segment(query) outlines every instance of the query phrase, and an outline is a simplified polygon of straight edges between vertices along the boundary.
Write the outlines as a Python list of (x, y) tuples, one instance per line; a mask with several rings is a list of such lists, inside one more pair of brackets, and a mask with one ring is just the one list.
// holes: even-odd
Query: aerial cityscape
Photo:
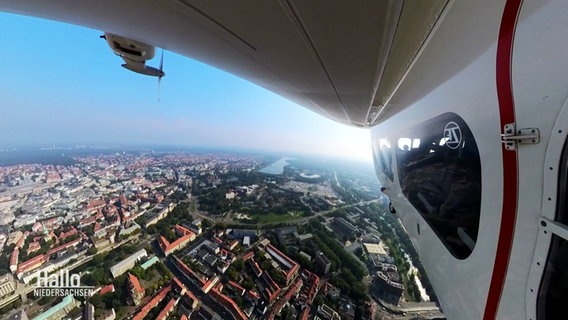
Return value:
[(563, 319), (568, 295), (568, 105), (567, 24), (568, 1), (487, 0), (483, 1), (199, 1), (195, 0), (29, 1), (0, 0), (0, 51), (3, 59), (0, 107), (0, 320), (328, 320)]
[[(30, 319), (380, 319), (444, 318), (423, 269), (396, 215), (389, 213), (386, 198), (382, 197), (371, 167), (342, 160), (288, 157), (230, 152), (107, 151), (64, 156), (50, 164), (14, 164), (0, 167), (0, 312), (5, 318), (24, 315)], [(74, 288), (69, 287), (70, 274), (81, 280)]]
[[(165, 53), (166, 76), (156, 91), (156, 80), (138, 76), (118, 66), (119, 58), (109, 52), (100, 31), (3, 13), (0, 31), (7, 40), (0, 43), (8, 63), (3, 74), (11, 80), (0, 88), (4, 118), (0, 116), (0, 319), (107, 319), (445, 319), (435, 294), (411, 242), (397, 215), (389, 213), (389, 200), (381, 191), (373, 165), (369, 130), (336, 123), (260, 87), (219, 70), (170, 52)], [(43, 55), (32, 54), (40, 47), (50, 48)], [(30, 69), (29, 60), (43, 67)], [(10, 30), (27, 34), (26, 40)]]

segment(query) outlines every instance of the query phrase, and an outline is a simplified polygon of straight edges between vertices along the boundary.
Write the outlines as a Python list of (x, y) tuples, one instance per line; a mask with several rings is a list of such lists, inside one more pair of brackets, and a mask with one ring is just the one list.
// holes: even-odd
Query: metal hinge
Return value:
[(540, 132), (538, 128), (529, 128), (517, 129), (515, 123), (509, 123), (504, 126), (503, 134), (501, 134), (501, 140), (504, 145), (506, 150), (516, 150), (518, 144), (536, 144), (540, 142)]

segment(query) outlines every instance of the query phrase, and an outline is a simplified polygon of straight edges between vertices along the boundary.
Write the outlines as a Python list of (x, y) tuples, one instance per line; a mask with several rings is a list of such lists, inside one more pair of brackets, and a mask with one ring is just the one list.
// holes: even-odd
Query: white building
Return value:
[(11, 223), (11, 222), (15, 220), (15, 216), (13, 212), (3, 212), (1, 213), (0, 214), (0, 225), (7, 225)]
[(19, 228), (26, 225), (30, 225), (35, 223), (36, 221), (36, 217), (31, 215), (19, 215), (14, 223), (14, 227), (17, 228)]
[(0, 278), (0, 298), (5, 297), (3, 296), (11, 295), (15, 290), (15, 285), (13, 277), (9, 274), (6, 274), (6, 275)]
[(147, 257), (147, 253), (145, 249), (142, 249), (137, 252), (126, 258), (110, 268), (110, 270), (114, 278), (118, 277), (119, 276), (134, 267), (135, 264), (141, 259), (145, 257)]
[(63, 259), (57, 261), (53, 261), (46, 264), (43, 268), (33, 271), (27, 273), (20, 277), (23, 282), (27, 284), (31, 281), (36, 278), (40, 272), (45, 272), (48, 274), (50, 274), (57, 270), (58, 270), (67, 265), (74, 259), (77, 260), (85, 255), (86, 251), (82, 251), (76, 253), (72, 255), (67, 256)]

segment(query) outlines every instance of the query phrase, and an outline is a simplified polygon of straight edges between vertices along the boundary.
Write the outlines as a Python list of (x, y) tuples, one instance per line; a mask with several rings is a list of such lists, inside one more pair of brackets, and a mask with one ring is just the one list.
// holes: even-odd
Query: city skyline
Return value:
[[(435, 303), (428, 302), (434, 295), (423, 269), (398, 218), (388, 212), (377, 182), (363, 165), (349, 167), (342, 164), (299, 159), (289, 160), (289, 166), (268, 156), (222, 153), (133, 153), (112, 152), (105, 154), (82, 154), (71, 165), (35, 164), (0, 167), (0, 313), (25, 313), (29, 318), (60, 319), (81, 312), (84, 319), (105, 318), (130, 319), (190, 319), (217, 318), (238, 320), (287, 318), (312, 319), (317, 315), (344, 319), (373, 318), (382, 314), (401, 314), (422, 306), (422, 314), (443, 316)], [(47, 285), (38, 278), (77, 278), (71, 287), (68, 280)], [(388, 311), (379, 307), (375, 299), (381, 299), (392, 305)], [(76, 297), (91, 293), (91, 297), (83, 305)], [(405, 300), (414, 302), (410, 308), (401, 305)]]
[[(0, 88), (4, 116), (0, 122), (0, 147), (70, 145), (171, 145), (189, 147), (230, 148), (336, 156), (372, 163), (369, 131), (336, 123), (251, 83), (219, 70), (170, 52), (165, 52), (164, 70), (167, 75), (163, 78), (159, 92), (156, 79), (133, 73), (121, 68), (122, 60), (113, 54), (105, 42), (98, 38), (102, 31), (11, 14), (2, 14), (1, 22), (3, 41), (0, 46), (7, 63), (4, 73), (6, 81)], [(156, 57), (148, 64), (154, 66), (159, 64), (160, 49), (156, 51)]]

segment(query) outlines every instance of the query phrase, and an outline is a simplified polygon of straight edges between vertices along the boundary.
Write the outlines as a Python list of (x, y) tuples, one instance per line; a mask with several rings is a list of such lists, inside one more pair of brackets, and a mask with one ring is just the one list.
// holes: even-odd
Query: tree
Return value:
[(227, 270), (226, 273), (232, 281), (238, 281), (239, 277), (239, 273), (237, 272), (233, 269), (234, 270)]
[(13, 302), (13, 306), (14, 308), (18, 308), (22, 306), (22, 304), (23, 304), (21, 299), (17, 299), (17, 300)]
[(104, 263), (106, 258), (108, 255), (108, 253), (99, 253), (94, 256), (92, 260), (93, 264), (98, 266), (103, 264)]
[(206, 229), (212, 226), (214, 224), (208, 219), (203, 219), (202, 221), (202, 225), (204, 229)]
[(246, 279), (242, 282), (243, 289), (244, 288), (248, 290), (250, 290), (254, 288), (255, 286), (254, 282), (253, 282), (249, 279), (248, 278)]
[(143, 268), (139, 266), (134, 266), (136, 267), (132, 268), (131, 273), (135, 276), (140, 279), (145, 279), (146, 274), (144, 269)]
[(240, 259), (237, 259), (233, 264), (234, 267), (237, 271), (242, 272), (244, 268), (244, 260)]
[(314, 299), (313, 304), (314, 306), (318, 306), (322, 305), (324, 301), (324, 297), (320, 294), (317, 294), (315, 298)]
[(9, 264), (9, 259), (8, 255), (0, 255), (0, 274), (9, 273), (10, 271), (9, 267), (10, 263)]
[(164, 234), (165, 238), (170, 242), (172, 242), (176, 240), (177, 238), (174, 232), (175, 231), (169, 230), (168, 231), (168, 232)]
[(267, 270), (270, 269), (271, 265), (270, 261), (267, 259), (268, 260), (264, 260), (261, 264), (261, 266), (263, 270)]
[(102, 295), (98, 294), (96, 294), (89, 299), (89, 301), (95, 308), (95, 310), (102, 309), (104, 308), (104, 304), (103, 300)]
[(284, 278), (281, 273), (278, 270), (274, 269), (270, 269), (268, 273), (272, 277), (275, 282), (282, 286), (284, 286), (286, 283)]
[(155, 226), (157, 225), (151, 225), (146, 229), (147, 233), (152, 234), (156, 234), (158, 231), (157, 227)]
[(83, 229), (86, 235), (90, 237), (94, 235), (94, 224), (89, 224), (91, 225), (87, 226)]

